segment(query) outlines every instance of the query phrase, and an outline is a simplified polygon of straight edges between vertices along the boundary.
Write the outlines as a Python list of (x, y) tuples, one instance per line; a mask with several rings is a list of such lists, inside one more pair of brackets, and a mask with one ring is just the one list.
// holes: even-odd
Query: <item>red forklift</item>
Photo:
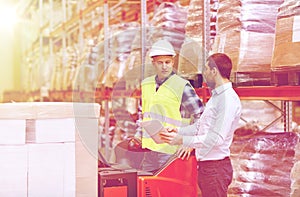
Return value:
[(149, 152), (149, 150), (140, 148), (132, 148), (128, 140), (118, 144), (114, 150), (116, 154), (116, 163), (109, 163), (99, 151), (99, 157), (98, 190), (98, 196), (101, 197), (197, 197), (197, 163), (194, 154), (187, 160), (178, 159), (176, 155), (174, 155), (159, 169), (153, 172), (146, 172), (139, 169), (143, 156)]

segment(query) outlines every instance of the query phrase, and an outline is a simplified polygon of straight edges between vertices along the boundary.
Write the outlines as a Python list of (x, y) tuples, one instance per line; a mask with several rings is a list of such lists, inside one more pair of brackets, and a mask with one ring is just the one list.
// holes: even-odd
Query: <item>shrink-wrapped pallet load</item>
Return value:
[(294, 180), (291, 177), (292, 170), (295, 165), (295, 154), (296, 150), (299, 145), (299, 137), (296, 133), (288, 132), (277, 133), (257, 132), (246, 130), (238, 129), (235, 134), (231, 149), (231, 156), (234, 172), (233, 181), (230, 186), (229, 191), (229, 196), (290, 196), (291, 190), (292, 192), (291, 186)]
[(144, 70), (142, 72), (141, 53), (141, 47), (140, 45), (141, 41), (140, 32), (136, 34), (132, 47), (132, 50), (130, 56), (126, 62), (126, 66), (129, 70), (126, 76), (126, 86), (129, 81), (128, 88), (139, 87), (139, 85), (143, 74), (143, 78), (153, 75), (155, 71), (152, 65), (151, 59), (149, 57), (149, 50), (154, 42), (160, 39), (165, 39), (169, 41), (173, 46), (177, 54), (175, 60), (174, 71), (177, 71), (178, 65), (178, 56), (181, 46), (184, 41), (185, 37), (185, 26), (187, 19), (187, 7), (176, 3), (166, 2), (162, 2), (156, 9), (151, 20), (146, 25), (145, 30), (146, 34), (146, 38), (144, 38), (146, 42), (145, 51), (146, 51), (145, 64)]
[(261, 1), (239, 0), (230, 1), (228, 0), (219, 0), (219, 7), (217, 15), (217, 34), (212, 52), (224, 52), (228, 54), (233, 61), (233, 72), (270, 72), (271, 59), (274, 41), (275, 29), (275, 23), (278, 9), (283, 0), (265, 0)]
[(216, 22), (217, 33), (214, 44), (212, 47), (212, 52), (222, 52), (227, 54), (232, 59), (233, 67), (233, 71), (237, 71), (237, 67), (240, 45), (240, 30), (241, 25), (240, 16), (241, 8), (241, 4), (240, 0), (235, 0), (231, 1), (227, 0), (219, 0), (219, 7), (217, 13), (217, 24)]
[(0, 161), (0, 196), (69, 196), (97, 196), (98, 178), (98, 122), (100, 110), (99, 104), (91, 103), (54, 103), (48, 102), (36, 103), (27, 102), (29, 103), (4, 103), (0, 105)]
[[(177, 71), (178, 67), (178, 56), (181, 46), (184, 41), (185, 37), (185, 26), (187, 19), (187, 6), (182, 6), (178, 3), (164, 2), (159, 6), (154, 13), (152, 20), (150, 21), (149, 32), (149, 49), (152, 45), (154, 43), (158, 40), (163, 39), (168, 40), (173, 46), (176, 53), (175, 59), (174, 70)], [(144, 78), (151, 75), (155, 74), (155, 72), (149, 57), (149, 50), (148, 50), (146, 57), (144, 73)]]
[[(140, 88), (140, 84), (142, 73), (141, 74), (142, 71), (141, 66), (142, 66), (141, 59), (141, 49), (139, 44), (133, 44), (131, 52), (125, 63), (127, 71), (125, 76), (124, 74), (124, 78), (126, 82), (126, 88), (127, 90), (132, 89), (130, 90), (138, 89)], [(133, 43), (136, 43), (140, 41), (140, 37), (138, 33), (135, 38)]]
[(67, 47), (66, 49), (66, 53), (63, 55), (66, 57), (62, 57), (63, 59), (64, 60), (62, 74), (63, 72), (62, 89), (65, 90), (71, 90), (75, 89), (76, 71), (78, 64), (78, 50), (75, 46), (71, 47)]
[(300, 175), (299, 177), (300, 171), (300, 143), (298, 143), (295, 149), (294, 165), (292, 169), (291, 170), (291, 197), (296, 197), (300, 196)]
[(259, 1), (247, 0), (242, 0), (241, 15), (241, 24), (242, 22), (241, 36), (240, 51), (237, 71), (249, 72), (253, 71), (264, 72), (270, 72), (270, 67), (273, 47), (275, 34), (275, 25), (278, 9), (283, 0), (263, 0)]
[(62, 62), (62, 58), (61, 58), (63, 53), (62, 49), (56, 53), (53, 57), (53, 66), (51, 71), (51, 75), (50, 90), (62, 90), (62, 66), (63, 68)]
[(280, 7), (276, 23), (275, 41), (271, 67), (274, 69), (278, 69), (286, 67), (294, 67), (300, 65), (300, 57), (299, 53), (300, 49), (300, 1), (296, 0), (285, 0), (283, 4)]
[(128, 75), (128, 69), (126, 65), (127, 59), (129, 58), (131, 51), (134, 38), (139, 31), (139, 24), (135, 22), (126, 23), (122, 24), (114, 25), (110, 27), (111, 35), (109, 48), (111, 49), (109, 52), (110, 57), (109, 58), (108, 68), (105, 70), (99, 71), (99, 79), (100, 83), (107, 87), (111, 88), (122, 78), (126, 75)]
[(202, 45), (203, 39), (203, 4), (204, 4), (203, 0), (192, 0), (188, 8), (187, 21), (185, 28), (185, 39), (180, 50), (178, 64), (178, 74), (186, 78), (191, 78), (195, 74), (202, 73), (202, 69), (204, 53)]
[(79, 54), (79, 66), (76, 67), (76, 72), (74, 78), (72, 82), (74, 91), (75, 90), (88, 91), (94, 91), (96, 86), (97, 80), (100, 70), (104, 70), (103, 63), (103, 44), (100, 42), (95, 38), (91, 39), (86, 39), (85, 41), (85, 45), (83, 48), (83, 52)]
[[(178, 3), (173, 3), (165, 2), (160, 4), (155, 13), (150, 23), (151, 27), (150, 27), (150, 38), (152, 43), (156, 42), (158, 40), (163, 38), (169, 41), (173, 46), (175, 50), (175, 51), (179, 52), (180, 49), (185, 37), (185, 27), (187, 20), (187, 8), (186, 6), (182, 6)], [(152, 30), (151, 26), (152, 27), (154, 27)]]
[[(79, 89), (85, 91), (94, 91), (98, 87), (104, 86), (110, 88), (112, 88), (116, 82), (122, 78), (126, 73), (128, 69), (126, 67), (126, 61), (131, 51), (132, 44), (134, 37), (138, 31), (139, 25), (135, 22), (129, 22), (110, 26), (110, 35), (107, 39), (109, 47), (106, 49), (104, 49), (104, 41), (100, 33), (99, 38), (87, 39), (83, 54), (81, 54), (80, 63), (80, 67), (78, 67), (74, 83), (74, 87), (76, 90)], [(104, 50), (107, 50), (107, 56), (108, 57), (104, 57)], [(107, 64), (105, 70), (104, 59), (106, 58)]]

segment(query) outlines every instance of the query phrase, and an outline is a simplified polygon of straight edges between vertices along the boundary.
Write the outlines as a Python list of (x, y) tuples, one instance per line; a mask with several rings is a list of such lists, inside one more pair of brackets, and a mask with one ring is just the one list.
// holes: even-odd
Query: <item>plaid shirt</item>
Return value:
[[(183, 92), (182, 99), (180, 107), (180, 111), (182, 118), (191, 118), (193, 123), (196, 119), (200, 118), (200, 116), (202, 113), (204, 109), (203, 105), (201, 101), (193, 88), (189, 82), (185, 87)], [(159, 81), (156, 75), (156, 78), (155, 76), (156, 84), (156, 89), (157, 91), (160, 86), (160, 85), (164, 83), (169, 77), (175, 73), (173, 72), (170, 76), (163, 80), (164, 81)]]

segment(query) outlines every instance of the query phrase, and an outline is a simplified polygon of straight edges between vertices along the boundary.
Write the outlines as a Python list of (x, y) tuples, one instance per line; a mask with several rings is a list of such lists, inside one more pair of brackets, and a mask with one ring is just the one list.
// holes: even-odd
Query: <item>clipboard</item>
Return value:
[(159, 131), (160, 131), (164, 128), (162, 124), (159, 120), (153, 119), (155, 120), (144, 121), (140, 123), (141, 125), (151, 137), (154, 141), (158, 144), (164, 143), (164, 141), (162, 141), (159, 135)]

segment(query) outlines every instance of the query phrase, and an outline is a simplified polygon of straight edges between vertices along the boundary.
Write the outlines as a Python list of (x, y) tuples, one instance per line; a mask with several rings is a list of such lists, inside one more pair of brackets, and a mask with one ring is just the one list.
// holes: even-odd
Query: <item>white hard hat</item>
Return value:
[(160, 40), (156, 42), (152, 45), (152, 46), (150, 50), (149, 56), (151, 57), (163, 55), (168, 55), (175, 56), (176, 54), (176, 53), (172, 45), (169, 41), (165, 40)]

